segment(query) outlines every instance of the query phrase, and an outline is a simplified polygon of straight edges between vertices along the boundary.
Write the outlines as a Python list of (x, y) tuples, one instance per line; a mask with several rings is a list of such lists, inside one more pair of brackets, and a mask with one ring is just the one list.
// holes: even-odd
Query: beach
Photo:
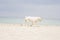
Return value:
[(34, 28), (34, 26), (30, 27), (32, 26), (27, 26), (19, 24), (5, 24), (1, 23), (0, 26), (0, 40), (60, 40), (60, 26), (53, 25), (55, 26), (47, 25), (40, 25), (39, 27), (35, 26)]

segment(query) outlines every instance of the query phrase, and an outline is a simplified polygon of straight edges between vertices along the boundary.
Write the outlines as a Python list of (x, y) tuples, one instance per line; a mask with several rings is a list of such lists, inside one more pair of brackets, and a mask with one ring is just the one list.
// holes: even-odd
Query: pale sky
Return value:
[(60, 19), (60, 0), (0, 0), (0, 17), (18, 17), (31, 16), (40, 16), (44, 18), (56, 18)]

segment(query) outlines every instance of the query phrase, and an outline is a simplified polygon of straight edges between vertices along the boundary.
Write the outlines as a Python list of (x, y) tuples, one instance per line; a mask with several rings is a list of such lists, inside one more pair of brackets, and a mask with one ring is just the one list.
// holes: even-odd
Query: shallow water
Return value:
[[(11, 24), (18, 23), (24, 23), (24, 19), (22, 18), (0, 18), (0, 23), (13, 23)], [(60, 25), (60, 20), (56, 20), (50, 19), (44, 19), (38, 24), (45, 25)]]

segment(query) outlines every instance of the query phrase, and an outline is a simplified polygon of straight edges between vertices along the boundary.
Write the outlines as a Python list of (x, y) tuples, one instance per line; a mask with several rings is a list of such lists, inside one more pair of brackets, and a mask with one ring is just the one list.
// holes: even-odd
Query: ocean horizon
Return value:
[[(4, 18), (0, 17), (0, 23), (4, 23), (15, 24), (23, 24), (24, 22), (24, 18), (5, 18), (7, 17)], [(43, 25), (60, 25), (60, 20), (58, 19), (44, 19), (38, 24)]]

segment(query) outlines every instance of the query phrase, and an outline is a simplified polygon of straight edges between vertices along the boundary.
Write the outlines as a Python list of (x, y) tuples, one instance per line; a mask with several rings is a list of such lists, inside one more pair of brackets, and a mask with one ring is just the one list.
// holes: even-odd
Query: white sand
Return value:
[(41, 25), (40, 27), (32, 27), (24, 26), (20, 26), (20, 24), (0, 24), (0, 40), (60, 40), (60, 26), (52, 26), (44, 25), (46, 26)]

